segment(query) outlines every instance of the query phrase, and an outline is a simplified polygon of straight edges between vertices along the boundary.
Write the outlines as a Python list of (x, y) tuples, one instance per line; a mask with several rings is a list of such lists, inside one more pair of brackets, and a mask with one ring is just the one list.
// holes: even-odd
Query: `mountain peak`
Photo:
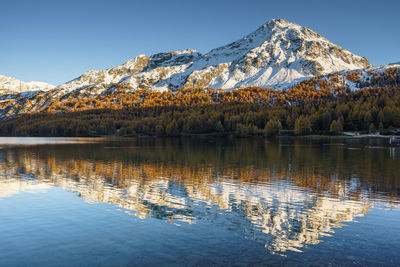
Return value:
[(320, 38), (326, 41), (328, 40), (316, 32), (304, 26), (291, 22), (283, 18), (279, 19), (273, 19), (268, 21), (261, 26), (256, 30), (247, 36), (244, 37), (244, 39), (248, 39), (250, 37), (255, 37), (259, 35), (266, 38), (264, 41), (266, 41), (271, 37), (275, 36), (280, 37), (290, 37), (307, 39), (314, 38)]
[(258, 28), (255, 32), (256, 32), (261, 29), (266, 29), (272, 31), (274, 30), (286, 28), (299, 29), (303, 28), (303, 27), (295, 23), (291, 22), (284, 18), (280, 18), (278, 19), (272, 19), (266, 22)]
[(266, 25), (264, 26), (275, 25), (286, 26), (297, 25), (297, 24), (290, 22), (286, 19), (284, 18), (278, 18), (276, 19), (272, 19), (266, 22), (263, 26)]
[(89, 88), (97, 94), (108, 93), (120, 82), (128, 90), (147, 88), (157, 90), (164, 90), (178, 88), (209, 87), (213, 88), (230, 89), (249, 86), (270, 87), (282, 86), (304, 78), (338, 71), (367, 68), (371, 66), (366, 59), (353, 54), (331, 42), (316, 32), (310, 29), (284, 19), (284, 18), (269, 20), (253, 32), (234, 42), (214, 49), (203, 55), (195, 50), (189, 49), (159, 53), (149, 56), (141, 55), (119, 66), (102, 71), (87, 73), (76, 79), (58, 87), (68, 91)]

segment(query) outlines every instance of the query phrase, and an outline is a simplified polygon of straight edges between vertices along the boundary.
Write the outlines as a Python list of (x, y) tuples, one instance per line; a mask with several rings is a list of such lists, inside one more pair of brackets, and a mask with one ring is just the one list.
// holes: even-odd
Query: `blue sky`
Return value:
[(0, 74), (17, 78), (25, 81), (36, 80), (48, 82), (57, 85), (72, 79), (91, 69), (103, 69), (120, 64), (140, 54), (152, 54), (158, 52), (191, 48), (205, 53), (214, 48), (236, 40), (253, 31), (267, 21), (274, 18), (284, 18), (317, 31), (331, 41), (361, 56), (365, 56), (374, 66), (400, 61), (400, 1), (322, 1), (273, 1), (237, 0), (221, 1), (216, 0), (188, 1), (120, 1), (116, 0), (78, 1), (40, 1), (0, 0)]

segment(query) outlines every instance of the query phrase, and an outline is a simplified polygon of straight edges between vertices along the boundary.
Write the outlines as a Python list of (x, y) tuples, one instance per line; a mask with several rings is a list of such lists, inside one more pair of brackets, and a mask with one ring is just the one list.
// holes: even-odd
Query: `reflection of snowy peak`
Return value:
[(37, 90), (46, 91), (51, 89), (55, 87), (54, 86), (50, 84), (43, 82), (36, 81), (26, 82), (10, 77), (0, 75), (0, 93), (18, 93), (30, 91), (39, 91)]
[[(94, 203), (101, 202), (116, 205), (124, 209), (127, 214), (134, 215), (141, 219), (154, 218), (168, 221), (179, 225), (184, 222), (192, 224), (204, 217), (216, 224), (223, 225), (241, 232), (245, 232), (248, 237), (265, 243), (265, 248), (274, 253), (283, 254), (289, 250), (301, 252), (305, 245), (319, 244), (321, 237), (332, 235), (336, 228), (342, 227), (344, 222), (351, 222), (357, 217), (366, 215), (373, 205), (368, 199), (361, 201), (348, 200), (343, 187), (344, 196), (341, 200), (327, 196), (318, 196), (306, 191), (288, 187), (284, 184), (263, 185), (249, 184), (237, 184), (226, 181), (218, 184), (208, 183), (208, 179), (200, 180), (194, 184), (185, 183), (178, 186), (166, 178), (153, 181), (139, 180), (133, 179), (125, 182), (124, 188), (111, 187), (102, 176), (82, 176), (81, 182), (53, 172), (51, 184), (41, 175), (35, 176), (36, 180), (0, 179), (0, 198), (10, 196), (25, 191), (33, 192), (37, 190), (45, 190), (55, 186), (76, 193), (88, 203)], [(45, 164), (38, 162), (37, 166), (26, 166), (39, 170), (45, 168)], [(247, 227), (253, 230), (246, 232)]]
[(140, 55), (119, 66), (100, 71), (90, 71), (77, 78), (58, 87), (63, 92), (69, 92), (76, 89), (81, 93), (91, 95), (111, 92), (125, 88), (133, 90), (143, 88), (159, 90), (179, 88), (209, 87), (227, 89), (248, 86), (274, 86), (292, 82), (297, 79), (344, 70), (360, 69), (371, 66), (366, 59), (355, 55), (344, 49), (332, 43), (314, 31), (283, 19), (270, 20), (252, 33), (239, 40), (227, 45), (212, 50), (208, 53), (203, 55), (194, 50), (189, 49), (181, 51), (161, 53), (150, 56)]

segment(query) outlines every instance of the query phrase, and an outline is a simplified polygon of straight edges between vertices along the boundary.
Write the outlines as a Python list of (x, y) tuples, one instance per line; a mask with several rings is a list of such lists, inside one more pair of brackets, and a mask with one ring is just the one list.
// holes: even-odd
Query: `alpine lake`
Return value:
[(288, 138), (272, 140), (260, 139), (204, 138), (167, 139), (145, 138), (0, 138), (0, 266), (266, 266), (400, 266), (400, 147), (388, 145), (387, 139), (371, 138)]

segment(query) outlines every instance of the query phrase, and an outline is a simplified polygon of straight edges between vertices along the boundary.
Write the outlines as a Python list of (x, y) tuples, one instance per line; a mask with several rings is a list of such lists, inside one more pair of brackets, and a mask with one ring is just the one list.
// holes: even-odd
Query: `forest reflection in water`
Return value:
[(76, 193), (88, 203), (102, 202), (116, 205), (124, 212), (142, 219), (155, 218), (177, 225), (194, 224), (203, 219), (243, 234), (263, 244), (269, 252), (284, 255), (288, 250), (301, 252), (305, 246), (319, 243), (322, 237), (334, 235), (335, 230), (360, 217), (366, 216), (373, 207), (378, 205), (384, 208), (398, 209), (400, 205), (400, 173), (398, 169), (400, 162), (400, 149), (386, 146), (379, 140), (328, 139), (316, 141), (293, 139), (274, 141), (237, 139), (76, 139), (80, 142), (55, 142), (53, 138), (51, 143), (43, 144), (19, 145), (2, 143), (0, 151), (0, 199), (24, 191), (34, 191), (57, 187)]

